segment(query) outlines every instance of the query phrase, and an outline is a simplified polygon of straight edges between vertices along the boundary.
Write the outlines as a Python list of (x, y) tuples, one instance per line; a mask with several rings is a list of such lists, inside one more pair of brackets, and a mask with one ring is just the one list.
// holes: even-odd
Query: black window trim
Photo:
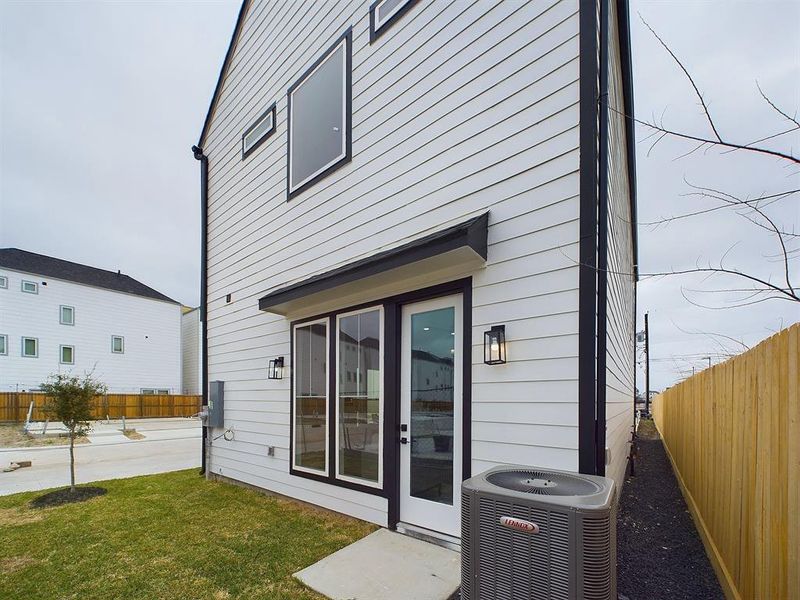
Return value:
[[(302, 73), (299, 77), (287, 90), (287, 180), (287, 202), (302, 193), (307, 189), (334, 172), (352, 160), (352, 25), (334, 41), (308, 69)], [(291, 186), (291, 142), (292, 94), (308, 77), (315, 70), (340, 46), (343, 40), (345, 41), (345, 61), (346, 65), (345, 90), (345, 154), (316, 175), (293, 190)]]
[[(264, 113), (261, 114), (243, 133), (241, 138), (242, 150), (242, 160), (244, 160), (254, 152), (269, 138), (276, 132), (276, 102), (273, 102)], [(272, 118), (271, 128), (264, 133), (249, 149), (245, 150), (245, 139), (270, 113)]]
[(385, 22), (376, 29), (376, 14), (378, 6), (387, 0), (377, 0), (371, 4), (369, 11), (370, 33), (370, 45), (375, 42), (411, 9), (418, 4), (419, 0), (408, 0)]
[[(400, 324), (401, 307), (405, 304), (460, 293), (463, 301), (462, 396), (462, 480), (471, 478), (472, 444), (471, 416), (472, 364), (472, 277), (456, 280), (352, 306), (343, 307), (329, 312), (303, 318), (290, 322), (290, 332), (297, 326), (327, 319), (329, 332), (335, 332), (337, 315), (382, 306), (384, 311), (383, 330), (384, 349), (383, 372), (384, 397), (383, 410), (383, 474), (381, 487), (362, 485), (337, 478), (338, 466), (336, 462), (336, 435), (330, 435), (330, 428), (335, 426), (336, 401), (328, 401), (328, 449), (329, 462), (327, 476), (293, 469), (294, 401), (294, 334), (290, 335), (290, 357), (292, 374), (290, 378), (290, 425), (288, 470), (291, 475), (388, 499), (388, 526), (394, 530), (399, 520), (399, 504), (400, 500), (399, 479), (400, 464), (399, 443), (400, 401), (397, 392), (399, 388)], [(336, 344), (329, 341), (328, 353), (328, 365), (336, 365)], [(335, 368), (328, 368), (329, 390), (335, 390), (334, 379), (337, 375)]]

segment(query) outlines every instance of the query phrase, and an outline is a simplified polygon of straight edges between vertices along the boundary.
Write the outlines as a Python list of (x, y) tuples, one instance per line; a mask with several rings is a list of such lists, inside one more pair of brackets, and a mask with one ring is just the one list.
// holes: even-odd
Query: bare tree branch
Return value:
[(774, 104), (770, 98), (765, 94), (757, 81), (756, 80), (756, 85), (760, 94), (765, 101), (779, 114), (784, 117), (795, 125), (795, 128), (789, 131), (793, 131), (795, 129), (800, 129), (800, 122), (794, 117), (790, 116)]

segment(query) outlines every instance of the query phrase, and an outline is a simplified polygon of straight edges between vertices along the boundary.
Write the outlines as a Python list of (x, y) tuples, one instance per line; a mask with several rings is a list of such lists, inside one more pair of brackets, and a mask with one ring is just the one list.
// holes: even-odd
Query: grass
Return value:
[[(30, 435), (25, 432), (21, 423), (11, 423), (9, 424), (0, 424), (0, 448), (17, 447), (30, 447), (60, 445), (69, 445), (69, 440), (66, 435), (52, 436)], [(87, 436), (81, 436), (75, 439), (75, 444), (89, 443)]]
[(193, 470), (96, 483), (108, 489), (107, 495), (81, 503), (46, 509), (29, 509), (28, 502), (43, 492), (24, 493), (0, 498), (0, 598), (5, 600), (62, 599), (253, 599), (288, 599), (321, 598), (292, 578), (292, 574), (373, 531), (375, 527), (367, 523), (288, 500), (223, 483), (206, 481)]

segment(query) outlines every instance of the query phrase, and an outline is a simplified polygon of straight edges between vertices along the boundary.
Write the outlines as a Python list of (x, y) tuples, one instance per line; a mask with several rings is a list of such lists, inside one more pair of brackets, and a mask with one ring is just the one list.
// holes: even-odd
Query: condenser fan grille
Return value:
[(512, 471), (500, 471), (489, 474), (486, 479), (492, 484), (505, 489), (539, 495), (564, 496), (582, 496), (594, 494), (600, 492), (600, 487), (593, 482), (582, 478), (561, 473), (546, 472), (533, 470), (514, 470)]

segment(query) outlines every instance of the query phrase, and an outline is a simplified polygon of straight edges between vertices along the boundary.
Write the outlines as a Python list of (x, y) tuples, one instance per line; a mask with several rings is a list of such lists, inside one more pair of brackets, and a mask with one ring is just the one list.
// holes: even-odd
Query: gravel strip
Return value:
[(642, 421), (639, 428), (638, 453), (635, 464), (636, 477), (628, 477), (622, 491), (617, 524), (618, 593), (621, 600), (716, 600), (724, 600), (724, 596), (676, 480), (668, 457), (652, 421)]

